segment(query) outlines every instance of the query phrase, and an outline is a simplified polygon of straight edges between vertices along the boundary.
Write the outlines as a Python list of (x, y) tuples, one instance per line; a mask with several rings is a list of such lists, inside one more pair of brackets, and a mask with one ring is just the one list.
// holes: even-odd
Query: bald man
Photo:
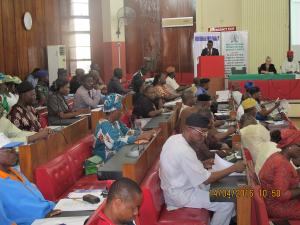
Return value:
[(98, 215), (98, 220), (88, 225), (134, 225), (133, 219), (134, 220), (138, 214), (139, 207), (141, 206), (142, 200), (142, 192), (140, 188), (137, 183), (130, 179), (126, 178), (121, 178), (113, 183), (109, 191), (105, 207)]

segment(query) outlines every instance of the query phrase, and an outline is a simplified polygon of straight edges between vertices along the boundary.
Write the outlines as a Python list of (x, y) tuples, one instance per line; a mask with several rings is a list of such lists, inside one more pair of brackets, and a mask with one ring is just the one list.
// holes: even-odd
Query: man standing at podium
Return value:
[(211, 40), (210, 39), (207, 43), (207, 48), (204, 48), (202, 51), (201, 56), (219, 56), (219, 52), (218, 49), (214, 48), (213, 47), (213, 41)]

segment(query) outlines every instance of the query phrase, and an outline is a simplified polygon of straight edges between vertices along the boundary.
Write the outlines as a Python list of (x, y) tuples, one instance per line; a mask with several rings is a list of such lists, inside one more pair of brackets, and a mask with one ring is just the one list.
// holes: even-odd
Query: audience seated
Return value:
[(199, 80), (199, 86), (197, 88), (197, 92), (196, 94), (197, 96), (203, 94), (208, 94), (208, 92), (210, 84), (210, 79), (206, 78), (203, 78)]
[(166, 76), (167, 74), (166, 81), (166, 85), (174, 91), (179, 92), (180, 92), (189, 87), (190, 86), (180, 86), (175, 79), (176, 75), (175, 71), (175, 67), (171, 66), (169, 66), (166, 70)]
[(241, 135), (241, 139), (243, 147), (249, 150), (251, 154), (255, 168), (255, 172), (259, 172), (262, 166), (269, 156), (276, 152), (277, 152), (281, 150), (277, 148), (277, 144), (273, 142), (271, 142), (271, 138), (270, 133), (264, 126), (260, 124), (255, 124), (257, 125), (250, 125), (245, 127), (240, 130)]
[(140, 70), (133, 74), (131, 82), (130, 87), (133, 88), (134, 82), (138, 80), (145, 80), (144, 77), (148, 72), (148, 70), (146, 66), (142, 66), (140, 69)]
[[(228, 155), (231, 154), (229, 146), (223, 142), (222, 142), (218, 136), (219, 132), (216, 129), (214, 125), (215, 121), (214, 122), (214, 117), (212, 113), (209, 109), (201, 109), (196, 113), (198, 114), (209, 119), (209, 124), (208, 128), (209, 128), (207, 135), (202, 143), (197, 143), (197, 146), (192, 146), (196, 152), (199, 160), (204, 161), (215, 157), (215, 153), (219, 155), (219, 156), (223, 158)], [(214, 149), (214, 152), (209, 151)]]
[(249, 92), (253, 99), (255, 99), (257, 103), (256, 106), (257, 113), (256, 114), (256, 119), (263, 121), (267, 119), (268, 115), (270, 114), (276, 109), (280, 106), (280, 102), (278, 101), (275, 102), (275, 104), (272, 108), (268, 109), (267, 110), (264, 104), (261, 104), (261, 101), (262, 97), (261, 92), (259, 87), (252, 87)]
[(5, 110), (5, 115), (7, 115), (11, 109), (13, 105), (15, 105), (16, 104), (18, 100), (14, 94), (10, 92), (8, 88), (8, 83), (6, 82), (12, 80), (12, 77), (8, 75), (3, 75), (5, 74), (0, 73), (0, 102), (4, 108)]
[(36, 94), (32, 84), (27, 81), (24, 81), (16, 87), (19, 94), (19, 99), (17, 103), (12, 108), (9, 114), (8, 115), (8, 119), (18, 127), (19, 129), (29, 131), (39, 132), (41, 129), (41, 125), (39, 121), (37, 112), (33, 106), (36, 101)]
[(248, 114), (243, 114), (241, 117), (240, 122), (239, 120), (240, 128), (241, 129), (250, 125), (253, 125), (258, 124), (257, 120), (252, 115)]
[(70, 80), (70, 78), (67, 70), (63, 68), (58, 68), (57, 75), (58, 75), (58, 79), (60, 79), (64, 80), (65, 79)]
[(300, 132), (299, 130), (291, 129), (283, 129), (279, 130), (275, 130), (271, 132), (271, 140), (276, 143), (277, 143), (278, 148), (282, 148), (283, 146), (292, 145), (300, 145)]
[(116, 225), (120, 224), (125, 225), (135, 225), (134, 221), (138, 215), (139, 209), (142, 203), (142, 191), (137, 183), (127, 178), (121, 178), (112, 184), (109, 190), (107, 199), (103, 210), (102, 210), (92, 217), (91, 218), (91, 222), (88, 222), (89, 225)]
[(107, 91), (107, 86), (105, 85), (103, 80), (98, 71), (96, 70), (90, 70), (89, 74), (93, 77), (94, 81), (94, 89), (102, 91), (101, 92), (101, 93), (106, 89)]
[(109, 94), (114, 93), (118, 94), (123, 95), (127, 94), (130, 90), (124, 88), (122, 85), (120, 80), (121, 80), (123, 76), (123, 72), (121, 68), (115, 68), (113, 72), (113, 76), (110, 81), (108, 85), (108, 92)]
[(75, 94), (77, 90), (80, 86), (82, 81), (83, 75), (84, 77), (85, 71), (82, 69), (79, 68), (75, 70), (75, 76), (73, 76), (70, 82), (70, 92), (71, 94)]
[(211, 98), (208, 94), (197, 95), (197, 100), (195, 105), (191, 107), (189, 107), (183, 110), (181, 113), (176, 126), (179, 133), (181, 133), (185, 125), (185, 121), (187, 117), (191, 115), (193, 113), (197, 113), (202, 109), (210, 109), (211, 105)]
[(94, 87), (94, 81), (92, 76), (90, 75), (85, 75), (82, 80), (82, 84), (78, 89), (76, 92), (74, 102), (74, 108), (77, 109), (91, 109), (95, 108), (101, 103), (102, 97), (100, 90), (95, 90)]
[(238, 108), (237, 119), (240, 120), (243, 115), (246, 114), (253, 117), (255, 120), (257, 113), (257, 103), (255, 99), (253, 98), (248, 98), (244, 100), (243, 100), (241, 105), (242, 109)]
[(235, 207), (233, 202), (210, 202), (209, 197), (209, 184), (217, 181), (233, 172), (242, 172), (245, 168), (244, 162), (238, 162), (227, 169), (216, 172), (209, 172), (198, 159), (195, 152), (191, 146), (195, 143), (203, 142), (208, 131), (209, 119), (193, 112), (186, 120), (186, 125), (182, 134), (174, 135), (168, 138), (163, 147), (160, 156), (160, 171), (161, 187), (163, 191), (166, 204), (168, 210), (172, 210), (185, 207), (192, 208), (204, 208), (214, 212), (214, 214), (211, 220), (211, 225), (228, 225), (231, 219), (235, 214), (234, 209)]
[(172, 92), (172, 90), (168, 89), (166, 85), (166, 75), (163, 73), (158, 73), (155, 77), (153, 83), (154, 88), (155, 86), (155, 91), (157, 95), (157, 97), (161, 98), (166, 101), (170, 101), (175, 99), (176, 98), (180, 96), (179, 94)]
[(49, 125), (62, 125), (66, 126), (71, 124), (75, 122), (81, 118), (75, 117), (83, 113), (88, 113), (91, 111), (88, 109), (80, 109), (74, 110), (70, 109), (65, 99), (65, 98), (69, 93), (69, 83), (67, 80), (57, 79), (58, 80), (54, 81), (52, 86), (51, 87), (52, 92), (49, 96), (47, 104), (48, 112), (48, 117)]
[(161, 99), (157, 99), (156, 97), (155, 88), (152, 86), (147, 86), (144, 90), (144, 91), (136, 101), (134, 105), (133, 111), (133, 115), (138, 118), (148, 118), (157, 116), (163, 113), (164, 109), (162, 108), (162, 104)]
[(134, 93), (132, 100), (133, 102), (133, 106), (136, 103), (139, 98), (143, 95), (145, 88), (145, 81), (142, 79), (136, 79), (133, 83), (132, 81), (132, 86)]
[(36, 87), (35, 85), (36, 96), (37, 102), (39, 106), (43, 106), (46, 105), (49, 92), (49, 75), (47, 70), (39, 70), (36, 74), (37, 78), (38, 76), (38, 81)]
[(12, 167), (16, 165), (18, 158), (17, 152), (13, 149), (8, 149), (0, 148), (0, 218), (0, 225), (12, 225), (14, 224), (31, 225), (35, 219), (39, 219), (44, 218), (52, 214), (58, 213), (57, 211), (53, 211), (54, 203), (46, 200), (44, 198), (36, 186), (29, 182), (25, 176), (20, 172)]
[(244, 95), (239, 91), (241, 91), (241, 87), (240, 87), (239, 83), (233, 83), (232, 86), (232, 97), (234, 101), (236, 107), (238, 107), (241, 103), (242, 99), (242, 95)]
[(109, 159), (114, 153), (116, 151), (120, 150), (124, 145), (129, 144), (133, 144), (137, 140), (148, 140), (152, 137), (153, 133), (152, 131), (142, 133), (138, 130), (134, 130), (130, 129), (124, 124), (120, 122), (120, 118), (122, 115), (122, 96), (118, 94), (111, 94), (105, 97), (104, 105), (105, 119), (101, 119), (98, 123), (96, 127), (95, 134), (94, 150), (94, 154), (99, 156), (105, 161)]
[(267, 56), (264, 64), (260, 64), (262, 65), (259, 67), (258, 73), (261, 74), (269, 74), (273, 73), (276, 74), (277, 72), (276, 68), (275, 67), (273, 63), (272, 65), (272, 60), (270, 56)]
[(34, 142), (34, 141), (45, 138), (54, 131), (50, 130), (52, 129), (46, 128), (37, 133), (28, 131), (24, 131), (19, 129), (4, 116), (4, 111), (5, 111), (1, 103), (0, 106), (0, 133), (2, 133), (8, 138), (12, 141), (28, 143)]
[(40, 68), (36, 68), (27, 76), (26, 80), (31, 83), (34, 88), (35, 88), (38, 82), (38, 76), (37, 72), (41, 69)]
[(254, 83), (251, 81), (249, 81), (244, 84), (245, 91), (244, 96), (245, 94), (245, 99), (252, 96), (251, 95), (250, 93), (249, 93), (251, 88), (254, 87)]
[(186, 109), (187, 108), (194, 106), (196, 104), (197, 98), (195, 94), (191, 89), (186, 89), (188, 90), (183, 91), (183, 93), (181, 97), (182, 99), (182, 105), (180, 110), (180, 114), (179, 116), (181, 115), (182, 111)]
[(288, 51), (287, 54), (287, 58), (283, 63), (281, 69), (283, 74), (284, 73), (298, 73), (300, 72), (299, 69), (299, 63), (295, 60), (294, 59), (294, 52), (292, 51)]
[[(293, 145), (283, 145), (281, 151), (272, 154), (264, 163), (259, 173), (259, 177), (261, 184), (262, 190), (267, 190), (267, 195), (264, 200), (266, 204), (267, 210), (269, 217), (287, 220), (297, 220), (297, 222), (300, 222), (300, 203), (299, 198), (300, 194), (299, 181), (299, 174), (291, 163), (291, 160), (295, 166), (298, 167), (300, 166), (300, 147), (292, 144)], [(275, 195), (273, 194), (275, 191)]]
[(99, 65), (95, 63), (91, 63), (90, 68), (90, 73), (91, 71), (95, 71), (98, 73), (96, 73), (98, 77), (99, 83), (104, 84), (104, 83), (103, 79), (101, 75), (101, 71)]
[(20, 78), (16, 76), (14, 76), (6, 75), (5, 82), (5, 84), (8, 90), (9, 94), (11, 97), (12, 98), (8, 98), (8, 103), (10, 106), (10, 108), (18, 102), (19, 96), (18, 92), (16, 87), (22, 82)]

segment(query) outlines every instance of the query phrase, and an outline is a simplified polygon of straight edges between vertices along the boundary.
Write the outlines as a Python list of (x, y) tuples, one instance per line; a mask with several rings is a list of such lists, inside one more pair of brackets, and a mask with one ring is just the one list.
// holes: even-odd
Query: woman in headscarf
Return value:
[(282, 151), (273, 154), (266, 160), (259, 173), (262, 190), (267, 190), (267, 195), (265, 201), (269, 217), (278, 218), (286, 220), (297, 220), (298, 224), (300, 221), (300, 201), (299, 174), (291, 163), (291, 160), (295, 166), (300, 166), (300, 147), (296, 145), (288, 145), (282, 145)]
[(94, 154), (99, 156), (105, 161), (109, 159), (114, 153), (116, 151), (120, 150), (124, 145), (131, 144), (138, 140), (148, 140), (152, 138), (153, 132), (151, 131), (142, 133), (138, 130), (134, 130), (130, 129), (124, 124), (120, 122), (120, 118), (122, 115), (122, 96), (118, 94), (111, 94), (105, 97), (104, 106), (103, 110), (105, 114), (105, 118), (100, 120), (97, 125), (94, 138), (95, 138), (94, 147)]
[(299, 130), (291, 129), (283, 129), (279, 130), (275, 130), (271, 132), (271, 137), (273, 142), (277, 143), (278, 148), (282, 148), (283, 146), (292, 145), (300, 145), (300, 132)]
[(19, 96), (18, 92), (17, 91), (17, 85), (18, 85), (22, 82), (20, 78), (16, 76), (14, 76), (6, 75), (5, 82), (6, 85), (10, 96), (12, 97), (8, 98), (8, 103), (10, 107), (10, 108), (18, 102)]
[(281, 149), (277, 148), (277, 144), (271, 141), (270, 133), (263, 125), (259, 124), (253, 124), (255, 125), (250, 125), (245, 127), (240, 130), (242, 144), (244, 148), (248, 149), (251, 154), (255, 167), (255, 171), (258, 173), (266, 160), (270, 157), (269, 156), (276, 152), (279, 152), (280, 150)]

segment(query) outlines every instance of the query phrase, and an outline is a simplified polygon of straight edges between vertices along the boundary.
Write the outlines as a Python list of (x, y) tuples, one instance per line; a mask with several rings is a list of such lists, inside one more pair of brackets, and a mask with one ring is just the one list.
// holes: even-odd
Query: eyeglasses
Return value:
[(189, 128), (190, 128), (201, 134), (202, 136), (207, 137), (208, 135), (208, 131), (203, 131), (200, 129), (198, 129), (194, 127), (189, 126)]

